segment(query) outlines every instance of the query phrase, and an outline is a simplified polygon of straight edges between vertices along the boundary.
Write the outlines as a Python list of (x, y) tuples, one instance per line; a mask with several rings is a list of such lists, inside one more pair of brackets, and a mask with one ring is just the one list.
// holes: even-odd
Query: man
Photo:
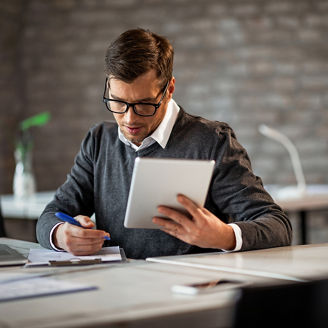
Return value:
[[(47, 205), (37, 224), (37, 238), (42, 246), (59, 250), (66, 250), (78, 255), (94, 254), (103, 246), (105, 236), (110, 233), (111, 241), (105, 243), (123, 247), (128, 257), (135, 258), (226, 250), (244, 250), (289, 245), (291, 241), (291, 226), (289, 220), (264, 189), (261, 180), (252, 173), (247, 153), (236, 140), (234, 133), (226, 123), (212, 122), (188, 114), (172, 100), (175, 87), (175, 79), (172, 75), (173, 61), (173, 49), (168, 40), (149, 31), (138, 29), (127, 31), (109, 46), (106, 55), (106, 78), (104, 100), (108, 110), (112, 112), (117, 123), (105, 122), (92, 127), (83, 142), (67, 181), (57, 190), (54, 200)], [(158, 217), (151, 218), (161, 229), (125, 229), (123, 224), (134, 162), (137, 157), (207, 159), (216, 161), (214, 172), (204, 208), (199, 206), (184, 195), (177, 195), (178, 200), (187, 211), (188, 215), (161, 205), (157, 213), (166, 215), (171, 221)], [(75, 217), (84, 228), (61, 222), (54, 215), (58, 210)], [(89, 217), (95, 212), (97, 229), (91, 229), (94, 225)]]

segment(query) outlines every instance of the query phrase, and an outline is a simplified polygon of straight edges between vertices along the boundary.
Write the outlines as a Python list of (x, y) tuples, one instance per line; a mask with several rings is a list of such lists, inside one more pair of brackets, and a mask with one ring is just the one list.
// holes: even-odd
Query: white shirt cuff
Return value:
[(65, 251), (62, 249), (60, 249), (55, 246), (53, 242), (53, 233), (54, 231), (57, 227), (58, 226), (64, 223), (65, 222), (60, 222), (58, 223), (54, 226), (50, 232), (50, 244), (53, 249), (57, 251)]
[(232, 250), (222, 250), (228, 252), (232, 252), (239, 251), (241, 249), (242, 245), (242, 233), (240, 227), (236, 224), (233, 223), (229, 224), (233, 229), (235, 236), (236, 241), (236, 245), (234, 249)]

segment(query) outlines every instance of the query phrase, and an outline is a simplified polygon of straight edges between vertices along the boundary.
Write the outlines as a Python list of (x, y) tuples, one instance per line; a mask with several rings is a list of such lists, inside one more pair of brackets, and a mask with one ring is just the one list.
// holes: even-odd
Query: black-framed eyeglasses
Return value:
[(157, 98), (161, 92), (163, 93), (161, 99), (157, 104), (144, 102), (136, 103), (130, 103), (125, 101), (108, 98), (105, 97), (107, 86), (108, 78), (106, 78), (103, 99), (104, 104), (105, 103), (106, 107), (110, 112), (118, 114), (122, 114), (126, 113), (131, 106), (135, 114), (146, 117), (155, 115), (156, 111), (161, 105), (167, 90), (169, 83), (168, 81), (165, 86), (156, 97)]

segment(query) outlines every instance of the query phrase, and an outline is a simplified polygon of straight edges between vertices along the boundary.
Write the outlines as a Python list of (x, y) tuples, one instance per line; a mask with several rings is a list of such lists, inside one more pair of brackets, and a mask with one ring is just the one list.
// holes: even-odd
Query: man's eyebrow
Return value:
[[(153, 97), (148, 97), (146, 98), (138, 99), (134, 101), (133, 102), (133, 103), (146, 102), (155, 102), (156, 100), (156, 96), (155, 98)], [(111, 98), (117, 100), (126, 102), (125, 100), (117, 96), (116, 96), (110, 92), (110, 94)]]

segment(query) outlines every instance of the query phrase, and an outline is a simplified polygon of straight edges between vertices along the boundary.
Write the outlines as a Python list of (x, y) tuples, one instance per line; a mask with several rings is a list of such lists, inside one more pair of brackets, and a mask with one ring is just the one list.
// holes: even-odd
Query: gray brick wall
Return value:
[(36, 128), (33, 132), (35, 140), (34, 165), (39, 190), (53, 189), (63, 182), (76, 154), (81, 140), (90, 126), (99, 121), (112, 118), (101, 102), (104, 79), (103, 59), (107, 44), (125, 30), (139, 26), (167, 36), (173, 43), (176, 55), (174, 73), (177, 80), (175, 98), (187, 111), (212, 119), (226, 121), (234, 128), (240, 141), (248, 150), (255, 173), (261, 176), (266, 184), (273, 183), (289, 184), (295, 182), (290, 162), (284, 148), (260, 135), (257, 130), (259, 123), (265, 123), (286, 133), (298, 147), (308, 183), (328, 183), (328, 0), (220, 0), (138, 0), (55, 0), (0, 0), (0, 107), (0, 193), (12, 192), (12, 178), (14, 169), (13, 142), (18, 121), (33, 114), (46, 110), (52, 113), (52, 121), (44, 128)]
[(19, 91), (22, 87), (23, 81), (19, 63), (20, 59), (20, 50), (22, 30), (23, 12), (23, 5), (22, 1), (6, 1), (0, 3), (0, 194), (6, 192), (11, 192), (12, 179), (14, 167), (13, 149), (15, 137), (15, 128), (22, 114), (22, 106), (23, 100), (18, 98)]

